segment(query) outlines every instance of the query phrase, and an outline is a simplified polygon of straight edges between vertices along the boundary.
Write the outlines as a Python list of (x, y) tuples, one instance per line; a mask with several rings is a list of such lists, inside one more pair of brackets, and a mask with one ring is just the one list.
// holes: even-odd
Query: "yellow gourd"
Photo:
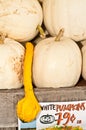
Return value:
[(24, 83), (25, 97), (18, 102), (17, 107), (17, 114), (20, 119), (25, 122), (29, 122), (35, 119), (38, 113), (40, 112), (41, 108), (34, 94), (32, 83), (32, 80), (31, 75), (32, 77), (31, 73), (32, 75), (31, 69), (32, 65), (33, 51), (34, 49), (33, 44), (32, 44), (28, 42), (27, 44), (26, 42), (26, 50), (25, 54), (24, 67)]

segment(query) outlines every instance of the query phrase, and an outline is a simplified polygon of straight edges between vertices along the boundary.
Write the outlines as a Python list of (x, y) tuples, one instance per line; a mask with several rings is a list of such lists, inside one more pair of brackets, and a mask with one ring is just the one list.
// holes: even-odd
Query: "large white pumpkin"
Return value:
[(47, 29), (52, 36), (55, 36), (61, 28), (64, 28), (65, 31), (64, 36), (66, 36), (73, 39), (73, 40), (78, 41), (85, 39), (86, 39), (86, 0), (43, 0), (43, 7), (44, 19), (44, 23)]
[(55, 41), (55, 37), (49, 37), (51, 38), (47, 38), (39, 42), (35, 47), (33, 61), (33, 83), (34, 83), (36, 87), (52, 87), (56, 88), (61, 87), (67, 87), (74, 86), (78, 81), (81, 74), (81, 67), (82, 61), (81, 54), (80, 50), (78, 46), (73, 40), (66, 38), (61, 38), (61, 40), (59, 41)]
[(6, 35), (10, 38), (12, 38), (20, 42), (22, 42), (30, 40), (34, 38), (37, 34), (38, 33), (37, 26), (42, 24), (43, 18), (43, 14), (41, 6), (38, 1), (39, 0), (1, 0), (0, 3), (0, 32), (3, 33), (8, 34)]
[(23, 46), (20, 43), (8, 38), (5, 38), (3, 42), (5, 43), (0, 44), (0, 89), (6, 89), (19, 88), (23, 86), (23, 66), (24, 54), (25, 50)]

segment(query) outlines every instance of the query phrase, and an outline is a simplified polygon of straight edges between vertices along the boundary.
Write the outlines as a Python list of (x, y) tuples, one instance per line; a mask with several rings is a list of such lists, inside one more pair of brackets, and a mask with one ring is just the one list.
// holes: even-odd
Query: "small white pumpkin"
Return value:
[(62, 28), (64, 28), (65, 32), (64, 31), (64, 36), (66, 36), (73, 39), (73, 40), (78, 41), (85, 39), (86, 39), (86, 0), (43, 0), (43, 9), (44, 19), (44, 23), (49, 33), (53, 36), (57, 35), (59, 30)]
[(37, 1), (39, 0), (9, 0), (5, 1), (7, 0), (4, 0), (0, 1), (0, 32), (6, 34), (7, 34), (8, 37), (16, 40), (20, 42), (28, 41), (33, 39), (38, 33), (37, 26), (42, 24), (43, 19), (43, 15), (42, 8), (39, 2)]
[(6, 89), (19, 88), (23, 86), (23, 67), (24, 53), (25, 49), (20, 43), (13, 40), (9, 38), (5, 38), (2, 44), (0, 44), (0, 89)]
[(82, 76), (85, 81), (86, 79), (86, 45), (82, 45), (84, 46), (81, 48), (82, 56)]
[(56, 88), (61, 87), (68, 87), (76, 85), (76, 84), (78, 81), (81, 74), (81, 69), (82, 63), (81, 52), (78, 46), (73, 40), (63, 37), (59, 40), (55, 40), (56, 37), (52, 37), (39, 41), (39, 42), (35, 47), (33, 61), (33, 82), (35, 85), (35, 86), (40, 88), (43, 87), (52, 87)]

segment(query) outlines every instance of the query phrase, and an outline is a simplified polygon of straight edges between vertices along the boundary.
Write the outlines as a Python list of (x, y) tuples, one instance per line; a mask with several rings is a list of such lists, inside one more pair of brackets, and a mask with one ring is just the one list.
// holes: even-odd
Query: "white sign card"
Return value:
[(72, 101), (70, 102), (46, 102), (40, 103), (41, 107), (42, 107), (42, 111), (38, 114), (37, 118), (33, 122), (25, 123), (21, 122), (18, 118), (19, 128), (19, 130), (23, 129), (24, 128), (35, 128), (37, 130), (46, 130), (46, 128), (57, 127), (70, 126), (75, 127), (79, 127), (83, 130), (86, 130), (86, 101)]

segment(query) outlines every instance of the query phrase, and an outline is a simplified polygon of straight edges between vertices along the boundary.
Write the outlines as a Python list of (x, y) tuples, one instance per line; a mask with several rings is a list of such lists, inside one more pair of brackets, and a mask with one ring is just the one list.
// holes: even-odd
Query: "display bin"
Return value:
[[(64, 102), (69, 101), (79, 101), (86, 100), (86, 81), (81, 78), (76, 86), (74, 86), (63, 88), (34, 88), (34, 92), (39, 102), (61, 102), (66, 101)], [(16, 113), (16, 105), (18, 101), (19, 100), (24, 97), (24, 91), (23, 87), (20, 89), (4, 90), (0, 90), (0, 130), (17, 130), (18, 125), (18, 121)]]

